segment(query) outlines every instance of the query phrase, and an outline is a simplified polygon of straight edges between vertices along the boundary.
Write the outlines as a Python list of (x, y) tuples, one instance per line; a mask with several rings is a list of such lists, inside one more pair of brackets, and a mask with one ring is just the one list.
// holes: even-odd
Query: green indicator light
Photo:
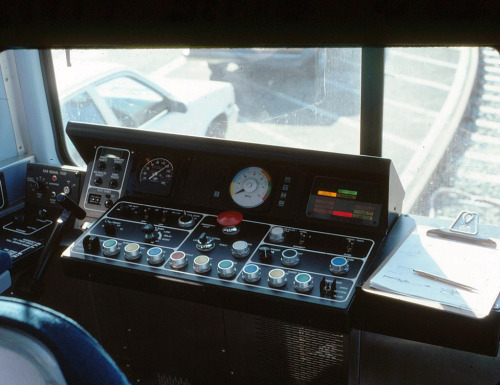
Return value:
[(341, 189), (339, 189), (338, 192), (340, 194), (345, 194), (357, 196), (358, 191), (353, 191)]

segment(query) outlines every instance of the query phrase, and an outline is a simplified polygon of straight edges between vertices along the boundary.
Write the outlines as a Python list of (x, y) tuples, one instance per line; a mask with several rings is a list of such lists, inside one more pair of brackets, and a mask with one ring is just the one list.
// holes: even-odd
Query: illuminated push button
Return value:
[(193, 226), (194, 224), (194, 218), (193, 216), (188, 214), (185, 214), (178, 218), (178, 225), (183, 228), (189, 228)]
[(270, 241), (277, 243), (281, 243), (284, 241), (285, 237), (285, 232), (284, 228), (279, 226), (276, 226), (271, 229), (269, 236)]
[(170, 254), (170, 256), (169, 263), (172, 268), (176, 269), (180, 269), (186, 266), (188, 262), (185, 253), (181, 251), (175, 251)]
[(193, 262), (193, 268), (196, 273), (202, 274), (207, 272), (211, 270), (211, 264), (209, 256), (201, 255), (195, 258)]
[(232, 244), (232, 248), (231, 250), (234, 257), (239, 258), (243, 258), (248, 256), (250, 251), (249, 245), (246, 241), (240, 240), (241, 241), (237, 241)]
[(343, 257), (335, 257), (331, 259), (330, 263), (329, 268), (332, 273), (336, 275), (342, 275), (347, 273), (349, 269), (349, 265), (347, 259)]
[(129, 260), (130, 261), (135, 261), (141, 258), (141, 253), (140, 246), (136, 243), (129, 243), (131, 244), (127, 244), (124, 248), (125, 259)]
[(299, 256), (297, 250), (293, 249), (287, 249), (282, 252), (281, 261), (284, 266), (291, 267), (298, 265), (299, 261)]
[(165, 260), (164, 254), (162, 249), (159, 247), (152, 247), (154, 248), (150, 248), (147, 252), (147, 262), (152, 265), (154, 266), (161, 265)]
[(117, 240), (113, 239), (110, 239), (103, 242), (102, 245), (103, 254), (110, 257), (115, 256), (119, 253), (119, 249)]
[(259, 266), (252, 264), (245, 266), (242, 271), (242, 277), (245, 282), (247, 282), (251, 283), (259, 281), (261, 277), (261, 270)]
[(284, 287), (282, 286), (286, 285), (287, 279), (285, 271), (281, 269), (274, 269), (268, 272), (268, 282), (269, 286), (277, 288)]
[(236, 272), (236, 266), (234, 262), (230, 260), (223, 260), (218, 263), (217, 269), (218, 273), (218, 275), (222, 278), (229, 278), (234, 276)]
[(311, 275), (306, 273), (300, 273), (295, 276), (294, 283), (294, 288), (299, 292), (306, 293), (304, 292), (309, 292), (313, 287), (313, 280)]

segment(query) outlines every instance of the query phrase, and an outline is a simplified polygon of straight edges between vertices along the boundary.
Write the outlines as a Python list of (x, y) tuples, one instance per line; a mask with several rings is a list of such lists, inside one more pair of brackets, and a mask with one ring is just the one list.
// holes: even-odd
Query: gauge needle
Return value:
[(147, 179), (150, 180), (156, 176), (162, 171), (168, 167), (169, 166), (166, 166), (161, 169), (157, 171), (153, 174), (152, 175), (152, 176)]
[(237, 194), (238, 194), (245, 191), (243, 188), (242, 189), (238, 191), (233, 193), (234, 195)]

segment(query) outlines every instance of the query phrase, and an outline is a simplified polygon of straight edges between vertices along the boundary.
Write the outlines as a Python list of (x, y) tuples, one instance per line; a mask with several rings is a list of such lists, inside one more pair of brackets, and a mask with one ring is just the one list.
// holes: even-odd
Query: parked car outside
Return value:
[[(189, 59), (203, 60), (207, 62), (208, 66), (212, 73), (211, 79), (222, 79), (226, 72), (241, 69), (247, 73), (257, 73), (262, 75), (271, 74), (277, 71), (292, 71), (299, 72), (305, 77), (315, 78), (322, 73), (325, 64), (326, 52), (325, 48), (212, 48), (199, 48), (195, 49), (186, 49), (183, 54)], [(231, 64), (237, 65), (231, 67)]]
[(135, 71), (110, 63), (99, 63), (95, 65), (87, 63), (80, 68), (69, 67), (56, 71), (56, 75), (62, 118), (64, 126), (70, 121), (103, 124), (161, 132), (180, 133), (192, 135), (224, 138), (229, 125), (237, 120), (238, 108), (235, 102), (235, 95), (233, 85), (224, 82), (161, 78), (157, 79), (150, 79)]

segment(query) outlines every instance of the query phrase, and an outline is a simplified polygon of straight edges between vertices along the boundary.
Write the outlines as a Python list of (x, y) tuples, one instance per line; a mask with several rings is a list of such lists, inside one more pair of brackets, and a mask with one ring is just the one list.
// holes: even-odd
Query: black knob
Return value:
[(112, 179), (111, 181), (110, 179), (109, 186), (111, 188), (116, 189), (118, 186), (118, 181), (116, 179)]
[(107, 165), (106, 166), (106, 162), (102, 161), (101, 160), (98, 164), (98, 169), (102, 171), (103, 170), (105, 170)]
[(331, 280), (325, 278), (324, 276), (320, 283), (320, 292), (321, 296), (331, 298), (333, 297), (335, 288), (336, 286), (336, 281), (335, 279)]
[(157, 240), (158, 239), (158, 235), (157, 232), (153, 232), (151, 233), (146, 233), (144, 237), (145, 241), (151, 243)]
[(271, 263), (272, 261), (274, 252), (269, 248), (267, 247), (261, 247), (259, 250), (259, 258), (261, 262), (266, 263)]
[(120, 172), (122, 168), (120, 164), (114, 164), (112, 170), (113, 168), (113, 172), (115, 173), (119, 173)]
[(83, 247), (86, 252), (91, 253), (97, 253), (100, 249), (100, 244), (98, 236), (88, 235), (83, 239)]
[(96, 177), (93, 182), (95, 182), (93, 183), (97, 186), (100, 186), (102, 183), (102, 178), (98, 177)]
[(142, 228), (142, 232), (146, 234), (150, 234), (154, 232), (155, 228), (155, 226), (149, 223), (145, 223)]
[(103, 222), (104, 232), (105, 230), (106, 235), (110, 236), (114, 236), (116, 233), (116, 228), (113, 222), (108, 219), (105, 219)]
[(104, 204), (106, 208), (111, 208), (113, 205), (113, 201), (109, 199), (107, 200), (106, 200)]
[(31, 181), (33, 182), (29, 182), (29, 186), (32, 192), (36, 192), (35, 193), (39, 191), (40, 190), (40, 186), (39, 185), (36, 181)]

